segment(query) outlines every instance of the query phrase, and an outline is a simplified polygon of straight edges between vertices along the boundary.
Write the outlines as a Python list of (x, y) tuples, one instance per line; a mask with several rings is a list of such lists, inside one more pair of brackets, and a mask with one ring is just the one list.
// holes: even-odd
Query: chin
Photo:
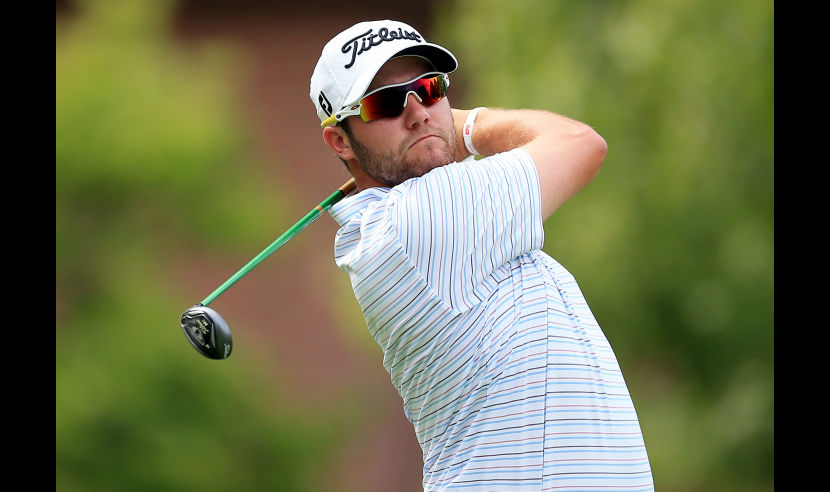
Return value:
[(423, 149), (427, 152), (418, 152), (409, 159), (407, 163), (409, 168), (419, 171), (420, 176), (433, 169), (444, 166), (455, 161), (454, 151), (450, 150), (444, 142), (444, 145)]

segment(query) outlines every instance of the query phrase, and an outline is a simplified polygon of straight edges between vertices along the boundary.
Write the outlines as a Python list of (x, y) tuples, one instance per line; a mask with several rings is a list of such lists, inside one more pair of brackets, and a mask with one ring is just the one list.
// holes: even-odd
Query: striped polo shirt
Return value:
[(329, 211), (340, 226), (335, 241), (335, 262), (348, 274), (368, 327), (383, 352), (383, 364), (400, 395), (423, 452), (423, 486), (425, 490), (591, 490), (653, 491), (652, 473), (636, 413), (615, 356), (572, 275), (542, 250), (544, 235), (538, 176), (530, 155), (520, 148), (483, 159), (451, 163), (394, 187), (366, 189), (339, 202)]

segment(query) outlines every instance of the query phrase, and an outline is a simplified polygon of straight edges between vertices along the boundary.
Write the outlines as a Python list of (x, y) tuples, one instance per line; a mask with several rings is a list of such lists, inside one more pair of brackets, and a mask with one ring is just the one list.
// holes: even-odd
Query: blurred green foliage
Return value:
[(219, 364), (198, 356), (175, 323), (186, 306), (170, 300), (178, 298), (164, 269), (192, 247), (240, 258), (250, 254), (250, 244), (263, 244), (262, 231), (273, 230), (280, 204), (259, 174), (235, 110), (232, 76), (241, 57), (228, 46), (211, 46), (187, 54), (171, 48), (171, 2), (83, 1), (70, 19), (58, 19), (56, 27), (56, 491), (116, 490), (145, 491), (310, 490), (320, 476), (316, 467), (345, 433), (356, 409), (346, 401), (334, 408), (302, 408), (252, 360), (230, 359)]
[(449, 46), (459, 59), (458, 81), (464, 92), (452, 102), (457, 107), (491, 106), (547, 109), (590, 124), (607, 140), (610, 151), (598, 178), (546, 222), (546, 250), (574, 273), (620, 361), (639, 414), (658, 490), (756, 491), (773, 489), (773, 372), (774, 88), (773, 69), (774, 51), (773, 2), (742, 0), (534, 1), (460, 0), (436, 9), (438, 26), (430, 40)]

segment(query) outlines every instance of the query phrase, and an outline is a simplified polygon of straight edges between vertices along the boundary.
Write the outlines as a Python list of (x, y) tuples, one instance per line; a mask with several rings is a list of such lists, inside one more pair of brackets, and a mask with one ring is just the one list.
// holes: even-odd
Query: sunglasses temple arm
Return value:
[(325, 127), (337, 124), (339, 120), (337, 118), (337, 113), (335, 113), (321, 123), (321, 127), (325, 128)]

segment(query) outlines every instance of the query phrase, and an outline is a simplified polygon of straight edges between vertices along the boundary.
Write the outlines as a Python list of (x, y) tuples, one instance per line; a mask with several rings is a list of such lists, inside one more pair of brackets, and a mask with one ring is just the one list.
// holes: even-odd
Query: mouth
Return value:
[(411, 148), (421, 143), (424, 143), (434, 138), (438, 138), (438, 136), (436, 135), (430, 134), (422, 137), (414, 141), (410, 146), (410, 148)]

